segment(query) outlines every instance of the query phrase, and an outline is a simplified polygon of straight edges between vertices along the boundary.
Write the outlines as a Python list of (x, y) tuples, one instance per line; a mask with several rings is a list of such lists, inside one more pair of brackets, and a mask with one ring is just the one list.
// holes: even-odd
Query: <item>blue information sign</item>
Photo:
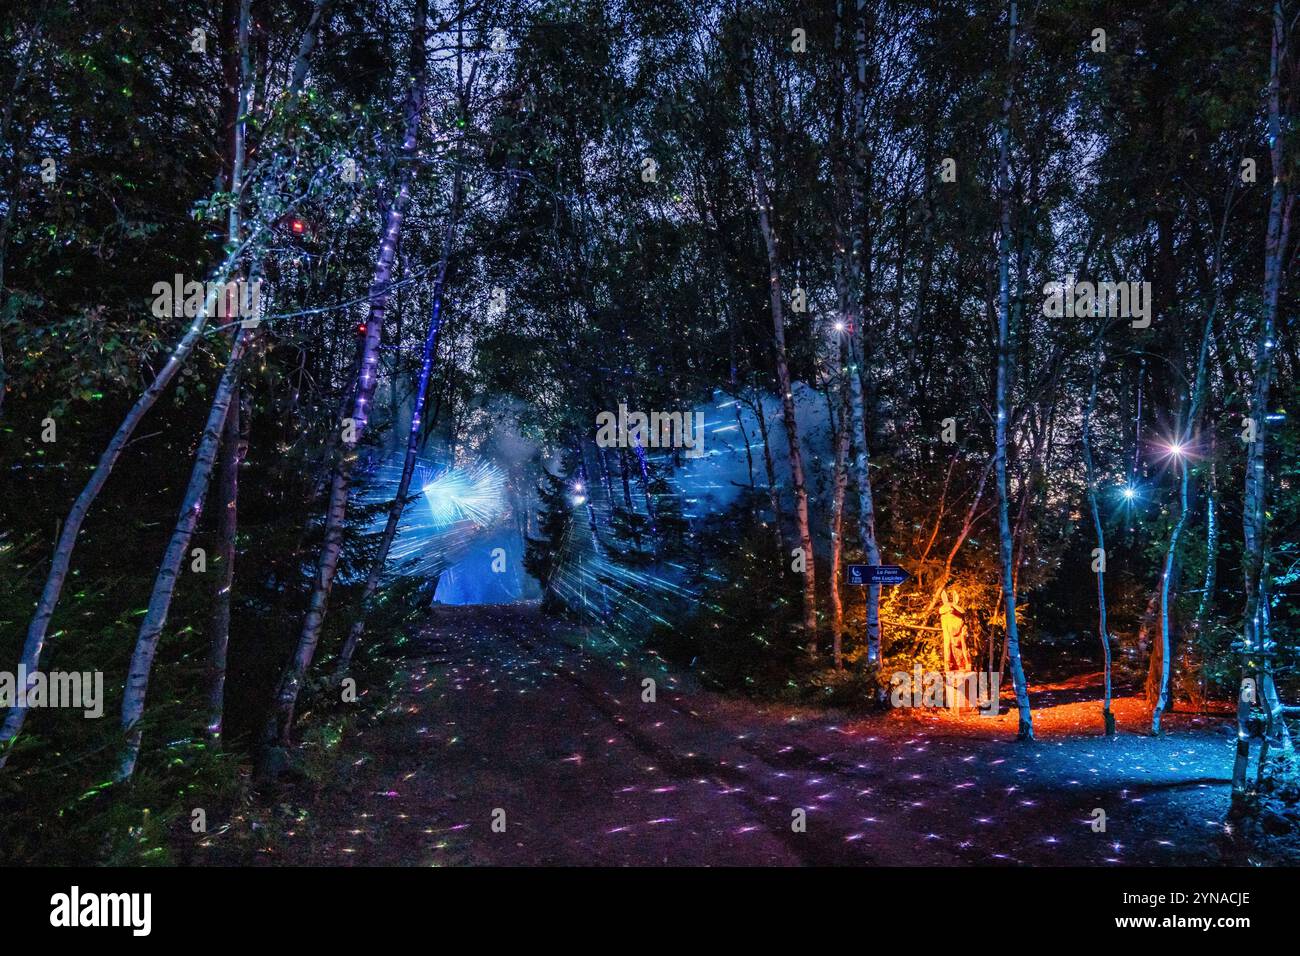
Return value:
[(894, 565), (875, 565), (849, 564), (847, 568), (847, 583), (851, 585), (897, 585), (906, 581), (910, 576), (904, 568)]

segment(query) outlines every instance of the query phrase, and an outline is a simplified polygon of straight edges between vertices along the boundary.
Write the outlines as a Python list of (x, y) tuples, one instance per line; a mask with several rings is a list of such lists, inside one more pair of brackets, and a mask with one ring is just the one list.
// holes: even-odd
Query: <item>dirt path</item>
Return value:
[[(1224, 722), (1174, 716), (1172, 734), (1159, 740), (1137, 735), (1143, 717), (1137, 700), (1117, 701), (1121, 735), (1108, 741), (1097, 734), (1096, 702), (1077, 702), (1078, 686), (1037, 693), (1039, 744), (1014, 743), (1014, 717), (957, 719), (913, 712), (841, 722), (821, 713), (745, 703), (686, 689), (651, 666), (640, 672), (580, 652), (531, 605), (439, 608), (410, 651), (408, 684), (384, 719), (343, 741), (341, 770), (268, 863), (392, 865), (513, 864), (866, 864), (1189, 864), (1218, 862), (1232, 756)], [(657, 679), (657, 702), (642, 702), (642, 678)], [(806, 831), (792, 829), (795, 810), (806, 813)], [(1105, 811), (1105, 832), (1094, 831), (1094, 810)], [(494, 812), (504, 811), (504, 833), (493, 829)]]

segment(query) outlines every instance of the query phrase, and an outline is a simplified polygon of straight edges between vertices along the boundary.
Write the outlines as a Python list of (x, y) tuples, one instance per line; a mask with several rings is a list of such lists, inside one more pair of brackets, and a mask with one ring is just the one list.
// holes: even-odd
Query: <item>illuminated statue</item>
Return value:
[(968, 631), (965, 618), (966, 612), (960, 601), (960, 597), (956, 589), (941, 591), (941, 603), (940, 612), (944, 646), (943, 650), (945, 670), (949, 672), (971, 672), (971, 663), (966, 644)]
[(967, 628), (964, 609), (957, 591), (945, 589), (941, 592), (940, 613), (944, 644), (943, 655), (945, 674), (945, 694), (947, 706), (954, 711), (960, 711), (965, 701), (960, 691), (964, 675), (971, 673), (971, 662), (966, 646)]

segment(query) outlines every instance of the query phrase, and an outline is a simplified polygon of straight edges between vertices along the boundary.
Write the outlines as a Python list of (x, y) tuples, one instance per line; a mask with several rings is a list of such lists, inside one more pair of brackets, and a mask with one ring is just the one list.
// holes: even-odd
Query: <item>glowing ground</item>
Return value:
[[(1119, 737), (1103, 739), (1086, 680), (1036, 692), (1038, 744), (1015, 744), (1013, 715), (992, 719), (894, 713), (859, 720), (724, 699), (666, 678), (660, 669), (621, 668), (579, 650), (531, 605), (439, 607), (412, 652), (408, 685), (387, 718), (350, 736), (341, 746), (340, 769), (325, 789), (291, 799), (307, 812), (261, 860), (295, 864), (443, 865), (466, 864), (880, 864), (1186, 865), (1239, 861), (1224, 825), (1231, 759), (1230, 728), (1224, 720), (1175, 714), (1163, 739), (1140, 736), (1145, 714), (1138, 700), (1118, 700)], [(642, 677), (658, 679), (658, 702), (641, 701)], [(807, 832), (792, 832), (792, 810), (806, 809)], [(1105, 833), (1093, 829), (1096, 808), (1106, 811)], [(505, 832), (492, 831), (497, 809), (505, 811)]]

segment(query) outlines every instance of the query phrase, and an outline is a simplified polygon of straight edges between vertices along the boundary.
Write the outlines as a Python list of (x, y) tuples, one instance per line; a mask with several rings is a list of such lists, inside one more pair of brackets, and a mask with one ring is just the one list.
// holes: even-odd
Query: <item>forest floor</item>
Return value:
[[(281, 807), (292, 823), (255, 855), (267, 864), (356, 865), (560, 864), (1173, 865), (1244, 863), (1225, 832), (1234, 729), (1225, 719), (1174, 713), (1160, 739), (1147, 736), (1145, 708), (1137, 697), (1114, 702), (1120, 733), (1110, 740), (1101, 735), (1095, 674), (1032, 691), (1037, 743), (1015, 743), (1015, 711), (994, 718), (911, 710), (859, 717), (724, 698), (663, 674), (662, 667), (621, 665), (583, 651), (569, 627), (543, 617), (534, 605), (437, 607), (407, 653), (403, 685), (383, 718), (349, 732), (335, 751), (338, 769), (316, 784), (294, 784)], [(656, 703), (642, 702), (644, 676), (658, 680)], [(792, 813), (806, 810), (806, 832), (794, 832)], [(1105, 832), (1093, 829), (1097, 808), (1105, 812)]]

